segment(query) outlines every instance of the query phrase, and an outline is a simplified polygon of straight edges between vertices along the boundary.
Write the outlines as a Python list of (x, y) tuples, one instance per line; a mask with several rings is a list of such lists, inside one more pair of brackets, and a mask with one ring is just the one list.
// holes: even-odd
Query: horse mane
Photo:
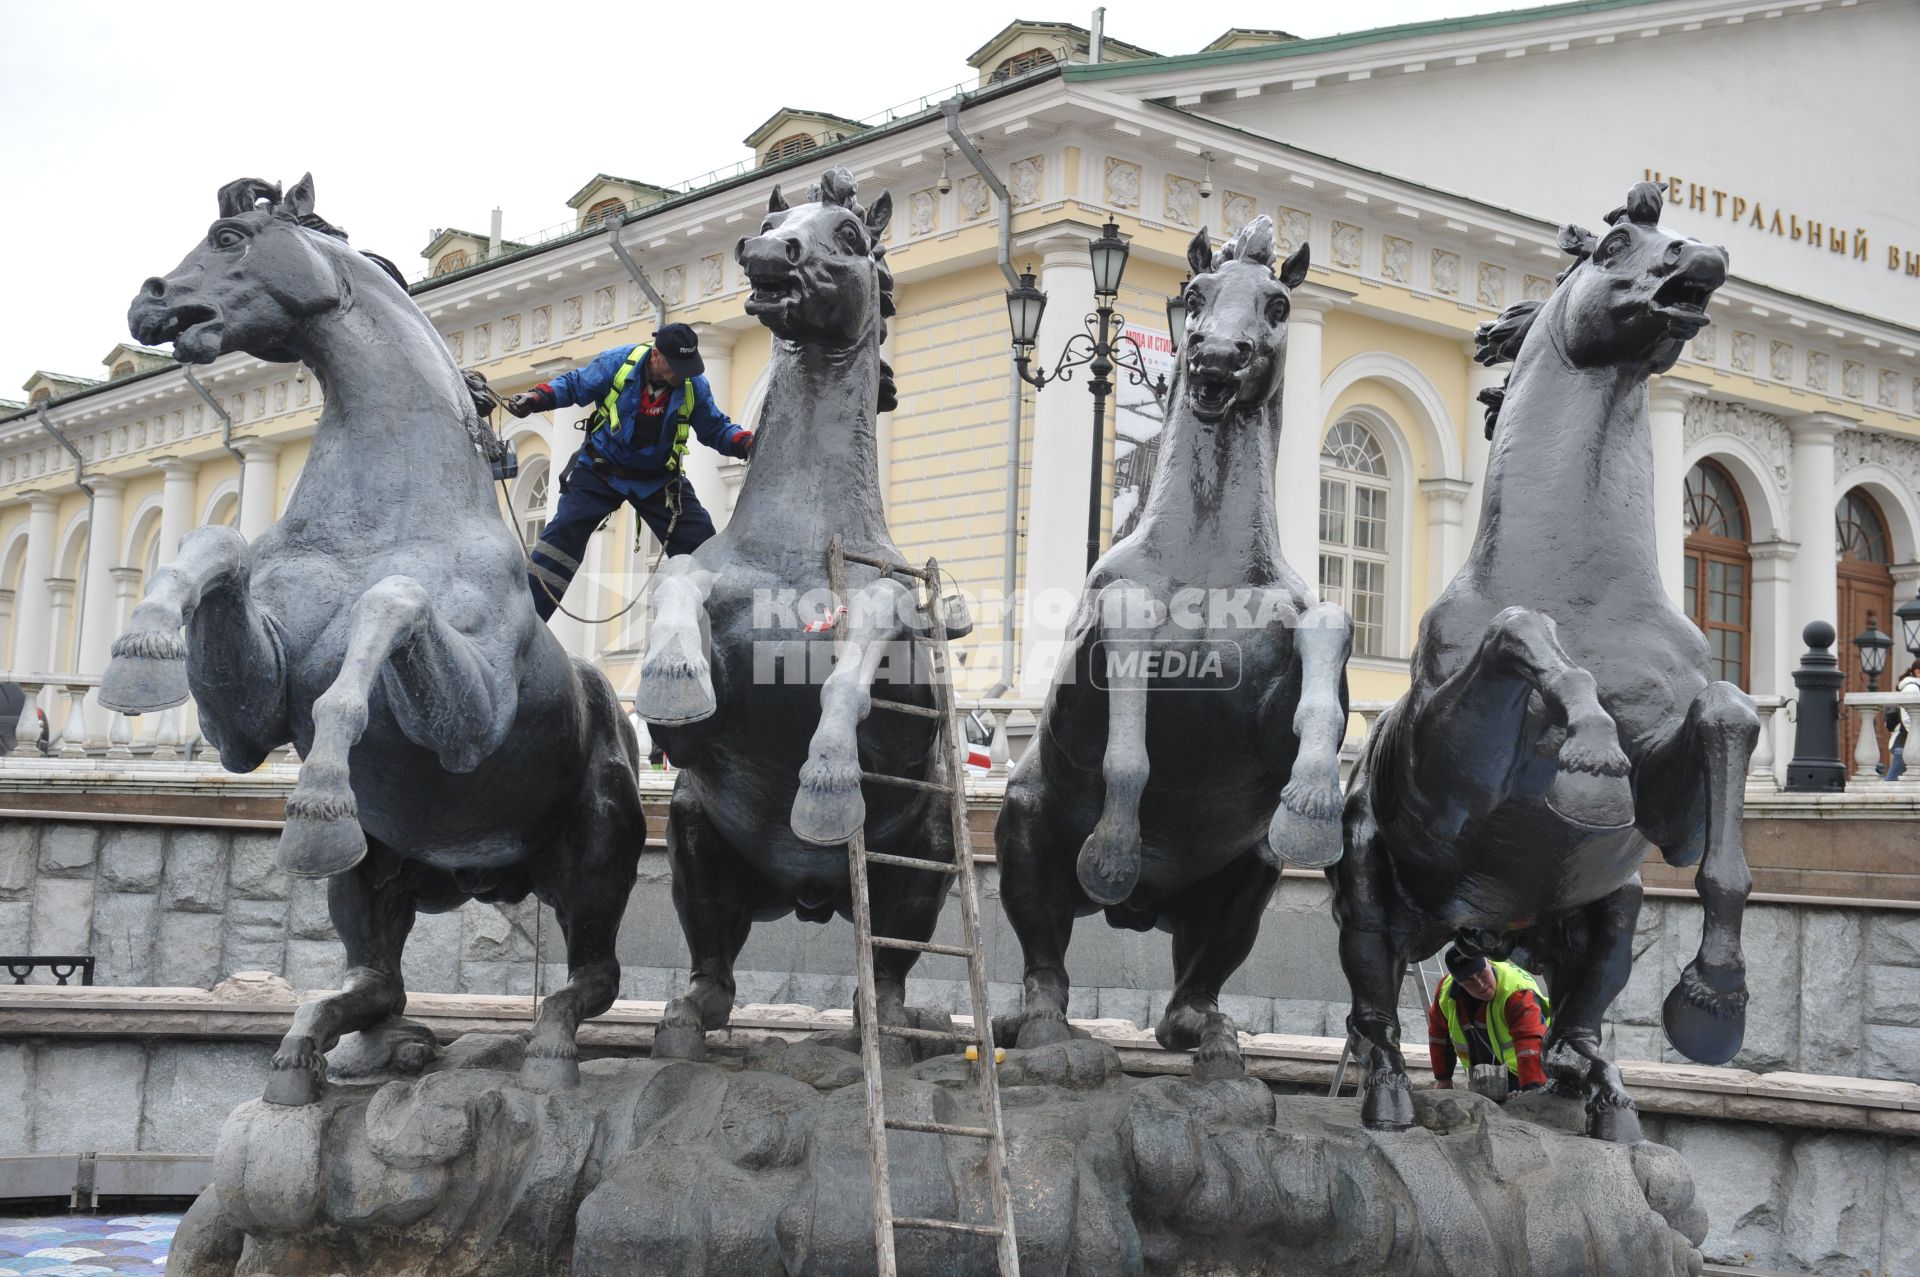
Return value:
[[(265, 211), (285, 218), (304, 228), (347, 242), (349, 237), (345, 229), (331, 223), (310, 210), (299, 212), (287, 204), (281, 185), (256, 178), (241, 178), (223, 185), (218, 191), (217, 198), (220, 218), (231, 218), (260, 209), (265, 204)], [(404, 291), (408, 286), (398, 267), (389, 260), (377, 254), (361, 250), (361, 255), (372, 261)]]
[[(823, 173), (820, 179), (807, 188), (808, 201), (837, 205), (851, 212), (865, 225), (869, 222), (869, 208), (858, 201), (856, 180), (848, 167), (838, 164)], [(891, 270), (885, 261), (887, 249), (879, 234), (873, 232), (871, 255), (876, 264), (879, 284), (882, 321), (896, 314), (893, 292), (894, 282)], [(785, 207), (776, 186), (773, 201)], [(886, 334), (883, 321), (882, 338)]]
[(1219, 252), (1214, 263), (1215, 269), (1235, 259), (1264, 265), (1272, 269), (1278, 261), (1278, 243), (1274, 223), (1269, 216), (1262, 214), (1245, 223)]

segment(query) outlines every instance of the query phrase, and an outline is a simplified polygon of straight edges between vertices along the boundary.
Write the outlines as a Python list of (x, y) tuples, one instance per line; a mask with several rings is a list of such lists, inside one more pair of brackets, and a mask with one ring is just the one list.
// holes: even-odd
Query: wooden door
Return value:
[[(1868, 682), (1860, 666), (1859, 651), (1850, 641), (1867, 627), (1869, 619), (1898, 642), (1897, 623), (1892, 613), (1894, 599), (1886, 525), (1876, 502), (1862, 490), (1856, 488), (1843, 497), (1836, 510), (1837, 569), (1836, 652), (1846, 673), (1845, 691), (1866, 692)], [(1841, 726), (1841, 759), (1851, 774), (1859, 720), (1857, 712), (1847, 711)], [(1897, 652), (1889, 652), (1886, 667), (1876, 681), (1878, 691), (1890, 691), (1889, 678), (1898, 676)], [(1888, 741), (1883, 731), (1879, 733), (1882, 763), (1888, 760)]]

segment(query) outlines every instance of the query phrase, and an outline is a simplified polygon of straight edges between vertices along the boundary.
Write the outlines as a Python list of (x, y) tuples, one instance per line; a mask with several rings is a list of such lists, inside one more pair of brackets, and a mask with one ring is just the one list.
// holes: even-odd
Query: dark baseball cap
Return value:
[(1457, 947), (1451, 947), (1445, 955), (1445, 963), (1450, 973), (1458, 980), (1465, 980), (1478, 974), (1487, 967), (1487, 960), (1481, 955), (1468, 953)]
[(685, 323), (670, 323), (654, 334), (654, 345), (661, 353), (674, 373), (682, 377), (691, 377), (704, 373), (704, 363), (699, 350), (697, 338), (692, 328)]

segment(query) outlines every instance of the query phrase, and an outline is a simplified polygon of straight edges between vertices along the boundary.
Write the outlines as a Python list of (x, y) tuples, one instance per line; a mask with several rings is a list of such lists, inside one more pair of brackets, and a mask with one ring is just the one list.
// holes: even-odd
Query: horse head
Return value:
[(1186, 287), (1187, 325), (1182, 347), (1184, 375), (1180, 381), (1187, 406), (1203, 420), (1219, 420), (1234, 410), (1258, 409), (1278, 393), (1284, 361), (1290, 292), (1306, 279), (1310, 250), (1303, 245), (1274, 271), (1278, 248), (1272, 219), (1262, 214), (1245, 225), (1215, 256), (1207, 230), (1202, 227), (1188, 247), (1188, 260), (1194, 276)]
[(1632, 366), (1663, 373), (1676, 362), (1686, 342), (1710, 322), (1705, 309), (1710, 296), (1727, 279), (1728, 251), (1659, 226), (1663, 200), (1661, 186), (1643, 181), (1630, 190), (1626, 203), (1606, 216), (1611, 229), (1599, 237), (1571, 223), (1560, 230), (1559, 243), (1577, 259), (1562, 276), (1551, 306), (1558, 344), (1577, 367)]
[[(147, 279), (129, 309), (129, 327), (136, 340), (149, 345), (172, 340), (176, 359), (189, 363), (207, 363), (237, 349), (276, 363), (298, 359), (298, 330), (315, 315), (345, 306), (355, 285), (345, 265), (354, 254), (345, 248), (345, 233), (314, 214), (314, 188), (310, 173), (283, 196), (279, 185), (246, 178), (225, 185), (219, 193), (219, 214), (204, 238), (167, 277)], [(398, 284), (399, 275), (389, 262), (366, 254)]]
[(858, 204), (854, 179), (847, 167), (832, 168), (808, 191), (808, 202), (790, 207), (776, 185), (759, 235), (739, 240), (734, 253), (752, 288), (745, 309), (783, 339), (845, 347), (858, 343), (869, 331), (881, 332), (884, 319), (893, 314), (892, 275), (884, 263), (885, 247), (880, 241), (893, 211), (890, 193), (883, 193), (869, 209)]

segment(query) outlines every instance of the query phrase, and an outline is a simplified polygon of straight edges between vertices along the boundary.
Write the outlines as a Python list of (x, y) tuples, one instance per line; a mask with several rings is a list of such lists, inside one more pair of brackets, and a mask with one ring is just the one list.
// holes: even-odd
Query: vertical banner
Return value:
[[(1114, 543), (1132, 531), (1144, 510), (1158, 462), (1164, 414), (1148, 385), (1136, 385), (1124, 370), (1115, 369), (1115, 473), (1112, 506)], [(1137, 345), (1150, 383), (1164, 374), (1171, 383), (1176, 355), (1167, 331), (1126, 322), (1122, 332)]]

